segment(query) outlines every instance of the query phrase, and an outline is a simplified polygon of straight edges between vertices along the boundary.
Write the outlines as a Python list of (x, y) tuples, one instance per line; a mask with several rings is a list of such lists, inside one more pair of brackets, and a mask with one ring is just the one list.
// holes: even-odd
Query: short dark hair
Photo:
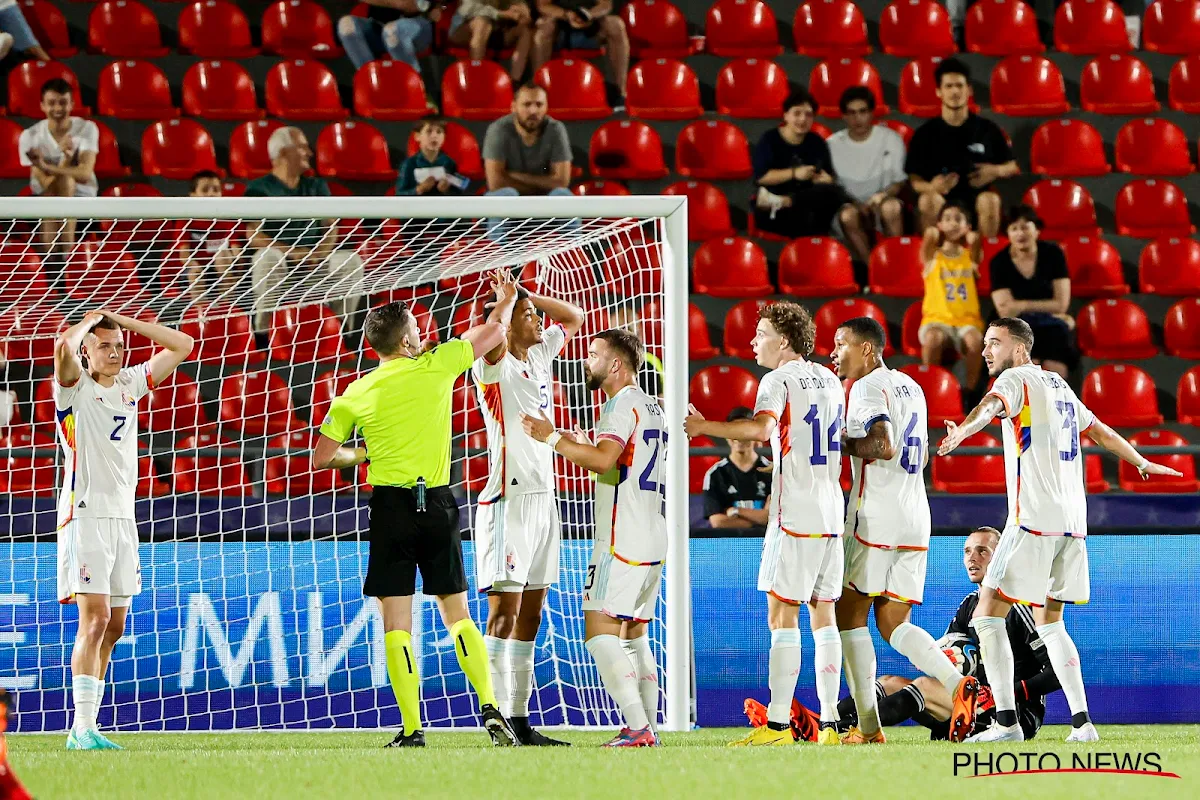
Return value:
[(438, 128), (445, 132), (447, 125), (446, 120), (440, 117), (425, 117), (417, 121), (414, 125), (411, 134), (416, 135), (422, 132), (425, 128), (430, 126)]
[(74, 90), (71, 84), (66, 80), (62, 78), (51, 78), (42, 84), (40, 93), (40, 97), (44, 97), (47, 93), (52, 92), (65, 95), (72, 95)]
[(1040, 231), (1043, 226), (1043, 222), (1032, 207), (1026, 204), (1019, 204), (1010, 208), (1007, 215), (1009, 225), (1019, 221), (1027, 221), (1031, 223)]
[(991, 322), (988, 327), (996, 327), (1006, 330), (1015, 339), (1025, 344), (1028, 350), (1032, 351), (1034, 343), (1034, 334), (1029, 324), (1020, 318), (1012, 317), (1001, 317)]
[(120, 325), (110, 318), (106, 316), (91, 329), (93, 330), (97, 329), (114, 330), (120, 330)]
[(222, 180), (221, 175), (214, 171), (210, 170), (202, 170), (193, 174), (190, 179), (189, 187), (189, 191), (193, 192), (196, 191), (201, 181), (211, 179)]
[(627, 366), (635, 373), (639, 371), (643, 365), (645, 349), (643, 343), (637, 335), (629, 331), (621, 329), (609, 329), (596, 334), (593, 338), (605, 342)]
[(975, 223), (975, 216), (972, 210), (966, 204), (958, 200), (946, 203), (938, 213), (937, 218), (939, 222), (947, 211), (955, 209), (962, 213), (968, 225), (973, 228)]
[(851, 102), (858, 101), (864, 101), (867, 105), (868, 110), (873, 112), (876, 107), (876, 98), (873, 92), (865, 86), (850, 86), (844, 90), (839, 101), (839, 106), (841, 113), (845, 114)]
[(886, 332), (882, 325), (875, 319), (863, 316), (849, 319), (841, 323), (838, 327), (851, 331), (859, 340), (871, 343), (878, 354), (882, 355), (885, 346)]
[(803, 88), (797, 88), (788, 94), (782, 105), (782, 111), (785, 115), (791, 108), (799, 106), (808, 105), (814, 112), (817, 108), (817, 103), (808, 91)]
[(771, 323), (777, 333), (787, 340), (792, 350), (803, 357), (809, 356), (813, 351), (815, 339), (815, 325), (809, 312), (800, 304), (789, 301), (781, 301), (763, 305), (758, 312), (759, 319), (764, 319)]
[(945, 58), (936, 66), (934, 75), (936, 82), (936, 86), (940, 88), (944, 75), (961, 75), (969, 83), (971, 75), (969, 67), (962, 61), (956, 58)]
[(533, 80), (527, 80), (519, 85), (514, 92), (514, 99), (521, 91), (533, 91), (533, 90), (545, 92), (547, 90), (543, 86), (537, 83)]
[(364, 325), (364, 337), (378, 355), (393, 355), (397, 353), (406, 330), (411, 312), (404, 302), (392, 301), (372, 309), (367, 315)]
[(750, 408), (743, 406), (737, 406), (730, 410), (725, 421), (729, 422), (746, 419), (754, 419), (754, 413)]

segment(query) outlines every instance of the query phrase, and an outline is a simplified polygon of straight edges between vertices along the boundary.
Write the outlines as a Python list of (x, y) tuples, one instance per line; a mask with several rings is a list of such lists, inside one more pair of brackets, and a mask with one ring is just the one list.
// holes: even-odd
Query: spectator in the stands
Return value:
[[(703, 486), (705, 514), (713, 528), (745, 528), (765, 526), (768, 520), (767, 502), (771, 491), (771, 462), (757, 452), (755, 442), (727, 440), (730, 452), (728, 457), (717, 462), (705, 473)], [(726, 421), (749, 420), (754, 416), (751, 409), (739, 406), (731, 410)]]
[[(434, 25), (442, 14), (442, 4), (428, 0), (363, 0), (368, 7), (366, 17), (347, 15), (340, 18), (337, 25), (338, 37), (355, 67), (358, 68), (384, 54), (421, 72), (418, 55), (431, 47), (434, 39)], [(427, 105), (436, 108), (432, 100), (427, 100)]]
[(923, 265), (924, 296), (918, 336), (921, 347), (922, 363), (929, 365), (941, 365), (948, 354), (961, 352), (966, 365), (965, 399), (973, 398), (981, 377), (984, 327), (976, 287), (976, 280), (981, 259), (981, 238), (973, 229), (970, 210), (959, 203), (949, 203), (941, 209), (935, 225), (925, 231), (920, 254)]
[(486, 60), (489, 42), (497, 49), (512, 49), (509, 75), (514, 84), (520, 82), (525, 73), (533, 41), (533, 25), (531, 7), (522, 0), (462, 0), (453, 17), (449, 33), (451, 43), (469, 49), (470, 58), (474, 60)]
[(806, 90), (792, 92), (783, 104), (783, 124), (764, 133), (754, 150), (753, 163), (755, 178), (759, 188), (755, 201), (757, 226), (762, 230), (789, 237), (829, 235), (835, 215), (846, 201), (846, 194), (836, 182), (836, 174), (828, 145), (820, 135), (812, 131), (817, 104)]
[(847, 127), (833, 134), (827, 142), (835, 171), (849, 201), (838, 213), (838, 221), (850, 250), (856, 260), (866, 263), (869, 259), (873, 234), (879, 232), (886, 236), (898, 236), (903, 233), (904, 207), (899, 195), (907, 183), (907, 175), (904, 171), (905, 147), (900, 135), (886, 126), (874, 123), (875, 97), (871, 90), (861, 85), (846, 88), (840, 99), (840, 108)]
[(1010, 243), (1009, 247), (995, 255), (990, 263), (991, 297), (998, 315), (1008, 317), (1016, 316), (1026, 321), (1034, 331), (1033, 360), (1047, 369), (1055, 372), (1066, 379), (1070, 370), (1079, 363), (1073, 334), (1075, 322), (1068, 312), (1071, 295), (1071, 283), (1064, 251), (1054, 242), (1039, 242), (1041, 221), (1031, 207), (1022, 205), (1009, 210), (1007, 231)]
[(566, 125), (547, 114), (547, 92), (537, 84), (527, 83), (519, 88), (514, 97), (511, 113), (492, 122), (486, 131), (482, 152), (489, 194), (506, 196), (533, 195), (570, 196), (570, 184), (572, 155)]
[(437, 118), (427, 118), (417, 122), (414, 127), (414, 135), (419, 146), (418, 152), (406, 159), (401, 165), (396, 184), (396, 195), (403, 196), (420, 195), (459, 195), (469, 183), (458, 171), (455, 161), (442, 151), (445, 135), (445, 121)]
[(0, 59), (5, 58), (12, 49), (39, 61), (50, 61), (51, 57), (40, 44), (25, 18), (16, 0), (0, 0)]
[(1017, 175), (1019, 169), (1005, 134), (997, 124), (970, 111), (972, 93), (968, 66), (956, 59), (948, 58), (939, 63), (935, 71), (937, 94), (943, 104), (940, 116), (927, 121), (916, 130), (909, 144), (905, 167), (913, 189), (918, 195), (918, 224), (922, 230), (935, 225), (942, 207), (948, 203), (959, 203), (973, 211), (978, 221), (976, 229), (984, 238), (998, 235), (1001, 219), (1001, 198), (992, 188), (995, 181)]
[[(236, 220), (196, 219), (184, 221), (178, 246), (179, 257), (184, 266), (190, 298), (198, 304), (236, 305), (239, 298), (238, 284), (240, 276), (237, 270), (241, 249), (241, 237)], [(222, 178), (215, 172), (206, 170), (193, 175), (190, 182), (189, 197), (219, 198), (223, 196)]]
[[(247, 222), (247, 238), (252, 251), (251, 276), (255, 315), (255, 329), (262, 333), (268, 329), (272, 311), (286, 305), (314, 303), (326, 303), (343, 321), (356, 311), (362, 298), (351, 293), (363, 277), (363, 260), (353, 249), (339, 247), (338, 221), (334, 219), (286, 219)], [(266, 146), (273, 167), (270, 173), (247, 184), (245, 197), (270, 197), (331, 196), (325, 179), (306, 175), (311, 167), (312, 152), (303, 131), (294, 127), (283, 127), (273, 131)]]
[(533, 42), (533, 67), (535, 71), (548, 61), (555, 50), (598, 50), (603, 47), (606, 51), (619, 97), (615, 109), (618, 113), (624, 109), (626, 78), (629, 70), (630, 44), (624, 21), (615, 11), (613, 0), (537, 0), (538, 17)]

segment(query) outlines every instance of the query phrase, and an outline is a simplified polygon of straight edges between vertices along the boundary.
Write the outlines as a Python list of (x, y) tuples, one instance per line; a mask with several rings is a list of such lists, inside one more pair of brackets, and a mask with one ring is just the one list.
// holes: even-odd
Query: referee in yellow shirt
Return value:
[[(370, 503), (370, 543), (364, 595), (377, 598), (383, 617), (388, 674), (403, 718), (403, 729), (387, 747), (423, 747), (425, 743), (420, 716), (420, 678), (411, 647), (412, 598), (416, 590), (416, 574), (419, 569), (425, 593), (436, 596), (441, 615), (454, 641), (458, 662), (478, 696), (484, 725), (495, 745), (517, 745), (516, 737), (496, 705), (484, 639), (468, 613), (458, 502), (449, 487), (451, 455), (451, 401), (454, 382), (478, 359), (504, 341), (518, 293), (516, 281), (510, 274), (498, 270), (492, 277), (496, 300), (487, 322), (425, 353), (416, 319), (404, 303), (392, 302), (369, 312), (363, 332), (382, 362), (375, 370), (350, 384), (333, 402), (323, 422), (313, 458), (314, 469), (340, 469), (368, 462), (368, 482), (374, 487)], [(342, 447), (356, 428), (367, 448)]]

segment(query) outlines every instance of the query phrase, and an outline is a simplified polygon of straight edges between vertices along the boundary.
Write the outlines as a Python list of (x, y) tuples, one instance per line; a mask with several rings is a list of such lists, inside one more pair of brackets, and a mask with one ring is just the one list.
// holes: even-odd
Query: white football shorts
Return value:
[(781, 601), (793, 604), (805, 604), (811, 601), (836, 601), (841, 595), (844, 567), (842, 537), (799, 537), (788, 534), (776, 523), (771, 523), (766, 533), (758, 580), (758, 590), (772, 594)]
[(598, 611), (612, 618), (636, 622), (649, 622), (654, 619), (663, 573), (663, 563), (647, 564), (632, 564), (612, 555), (608, 542), (596, 542), (585, 581), (582, 607), (583, 611)]
[(555, 494), (544, 492), (498, 498), (494, 503), (477, 506), (474, 533), (477, 585), (479, 592), (516, 592), (547, 587), (556, 583), (559, 575), (560, 523)]
[(1042, 607), (1047, 597), (1065, 603), (1082, 604), (1090, 600), (1090, 587), (1085, 537), (1078, 537), (1037, 535), (1017, 526), (1005, 527), (982, 585), (997, 591), (1003, 599)]
[(57, 536), (58, 570), (58, 596), (61, 603), (69, 603), (78, 594), (109, 595), (113, 607), (128, 606), (132, 597), (141, 593), (142, 585), (136, 521), (129, 519), (104, 518), (78, 518), (70, 521), (59, 530)]
[(854, 535), (844, 537), (844, 549), (845, 569), (844, 586), (868, 596), (883, 596), (903, 603), (918, 604), (922, 603), (926, 572), (927, 551), (890, 549), (865, 544)]

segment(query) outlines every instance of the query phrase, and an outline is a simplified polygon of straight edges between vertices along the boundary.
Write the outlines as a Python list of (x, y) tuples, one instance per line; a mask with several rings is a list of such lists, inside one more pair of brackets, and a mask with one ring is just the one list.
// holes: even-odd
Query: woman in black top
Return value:
[(1018, 206), (1009, 212), (1008, 236), (1010, 241), (1009, 248), (996, 254), (990, 263), (991, 297), (999, 316), (1019, 317), (1029, 323), (1034, 333), (1033, 360), (1047, 369), (1057, 373), (1066, 379), (1069, 371), (1078, 364), (1078, 355), (1073, 341), (1074, 319), (1067, 313), (1071, 293), (1069, 273), (1063, 250), (1055, 243), (1038, 241), (1041, 221), (1029, 206)]

